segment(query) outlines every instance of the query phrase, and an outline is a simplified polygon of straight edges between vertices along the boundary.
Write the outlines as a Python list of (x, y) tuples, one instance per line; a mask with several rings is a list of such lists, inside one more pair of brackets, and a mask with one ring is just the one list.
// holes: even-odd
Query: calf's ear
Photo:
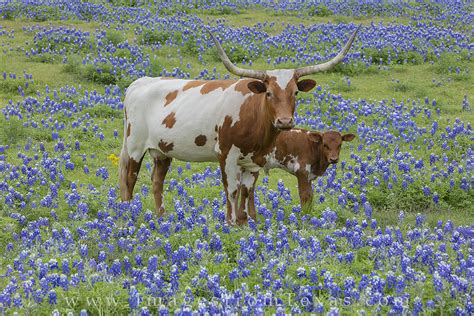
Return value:
[(251, 91), (256, 94), (258, 94), (266, 92), (267, 89), (265, 84), (261, 81), (256, 80), (248, 83), (247, 86), (249, 89)]
[(353, 134), (346, 134), (342, 136), (342, 140), (345, 141), (352, 141), (355, 137), (355, 135)]
[(322, 135), (318, 133), (314, 132), (312, 132), (308, 134), (308, 138), (312, 141), (316, 143), (322, 142)]
[(298, 81), (297, 86), (299, 91), (307, 92), (314, 88), (316, 85), (316, 81), (315, 81), (311, 79), (303, 79), (305, 80)]

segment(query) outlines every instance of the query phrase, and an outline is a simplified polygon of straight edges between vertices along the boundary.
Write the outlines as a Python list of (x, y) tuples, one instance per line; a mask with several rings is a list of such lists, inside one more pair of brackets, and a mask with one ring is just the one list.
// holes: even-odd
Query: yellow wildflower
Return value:
[(111, 154), (106, 158), (109, 159), (112, 163), (113, 165), (118, 166), (119, 162), (118, 164), (119, 160), (119, 157), (118, 157), (114, 154), (113, 153)]

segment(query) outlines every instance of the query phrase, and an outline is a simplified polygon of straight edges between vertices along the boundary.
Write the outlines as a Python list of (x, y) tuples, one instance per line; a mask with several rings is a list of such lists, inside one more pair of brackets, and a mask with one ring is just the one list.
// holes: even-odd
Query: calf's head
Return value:
[(286, 130), (291, 129), (294, 125), (293, 115), (295, 110), (296, 98), (298, 91), (306, 92), (312, 89), (316, 84), (315, 80), (309, 79), (300, 80), (301, 77), (323, 71), (329, 70), (341, 62), (346, 55), (350, 48), (360, 27), (352, 34), (352, 35), (338, 55), (329, 61), (321, 64), (294, 69), (283, 69), (267, 71), (244, 69), (237, 67), (231, 62), (220, 44), (210, 32), (209, 33), (217, 48), (221, 60), (228, 71), (236, 75), (256, 79), (248, 83), (249, 90), (256, 94), (264, 94), (266, 110), (274, 127), (280, 130)]
[(327, 131), (329, 132), (319, 133), (313, 132), (309, 134), (310, 140), (314, 142), (318, 152), (323, 156), (326, 162), (330, 164), (334, 164), (339, 161), (339, 157), (341, 146), (343, 141), (351, 141), (355, 138), (355, 134), (342, 134), (338, 132), (332, 131)]

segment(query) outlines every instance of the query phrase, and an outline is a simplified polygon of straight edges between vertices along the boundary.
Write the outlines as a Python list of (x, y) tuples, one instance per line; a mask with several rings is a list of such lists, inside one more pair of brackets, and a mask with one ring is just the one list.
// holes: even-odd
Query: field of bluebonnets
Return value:
[[(474, 278), (474, 232), (472, 100), (473, 77), (472, 6), (468, 1), (320, 1), (145, 1), (5, 0), (0, 2), (0, 98), (1, 102), (0, 165), (0, 314), (39, 315), (87, 315), (240, 313), (244, 315), (269, 313), (284, 314), (446, 314), (468, 315), (474, 312), (472, 297)], [(300, 209), (295, 178), (281, 170), (271, 170), (269, 175), (261, 174), (256, 192), (258, 220), (245, 227), (230, 227), (225, 224), (225, 202), (218, 164), (174, 162), (165, 184), (166, 218), (157, 218), (153, 208), (150, 160), (145, 160), (132, 202), (119, 201), (117, 157), (121, 148), (123, 95), (128, 84), (142, 75), (213, 79), (229, 77), (202, 25), (207, 25), (218, 36), (232, 60), (240, 66), (260, 69), (291, 68), (331, 59), (360, 23), (362, 27), (346, 59), (333, 71), (312, 76), (320, 84), (313, 92), (300, 94), (296, 117), (297, 126), (315, 130), (336, 130), (358, 134), (356, 140), (343, 146), (340, 162), (312, 183), (315, 194), (311, 212)]]

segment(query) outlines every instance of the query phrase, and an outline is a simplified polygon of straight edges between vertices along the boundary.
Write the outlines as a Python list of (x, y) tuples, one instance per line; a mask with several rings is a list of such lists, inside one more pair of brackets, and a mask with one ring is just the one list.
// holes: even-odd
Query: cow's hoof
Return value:
[(247, 225), (248, 223), (248, 217), (243, 217), (241, 218), (237, 218), (237, 225), (240, 226)]
[(164, 217), (166, 213), (164, 207), (161, 207), (157, 212), (158, 217)]

